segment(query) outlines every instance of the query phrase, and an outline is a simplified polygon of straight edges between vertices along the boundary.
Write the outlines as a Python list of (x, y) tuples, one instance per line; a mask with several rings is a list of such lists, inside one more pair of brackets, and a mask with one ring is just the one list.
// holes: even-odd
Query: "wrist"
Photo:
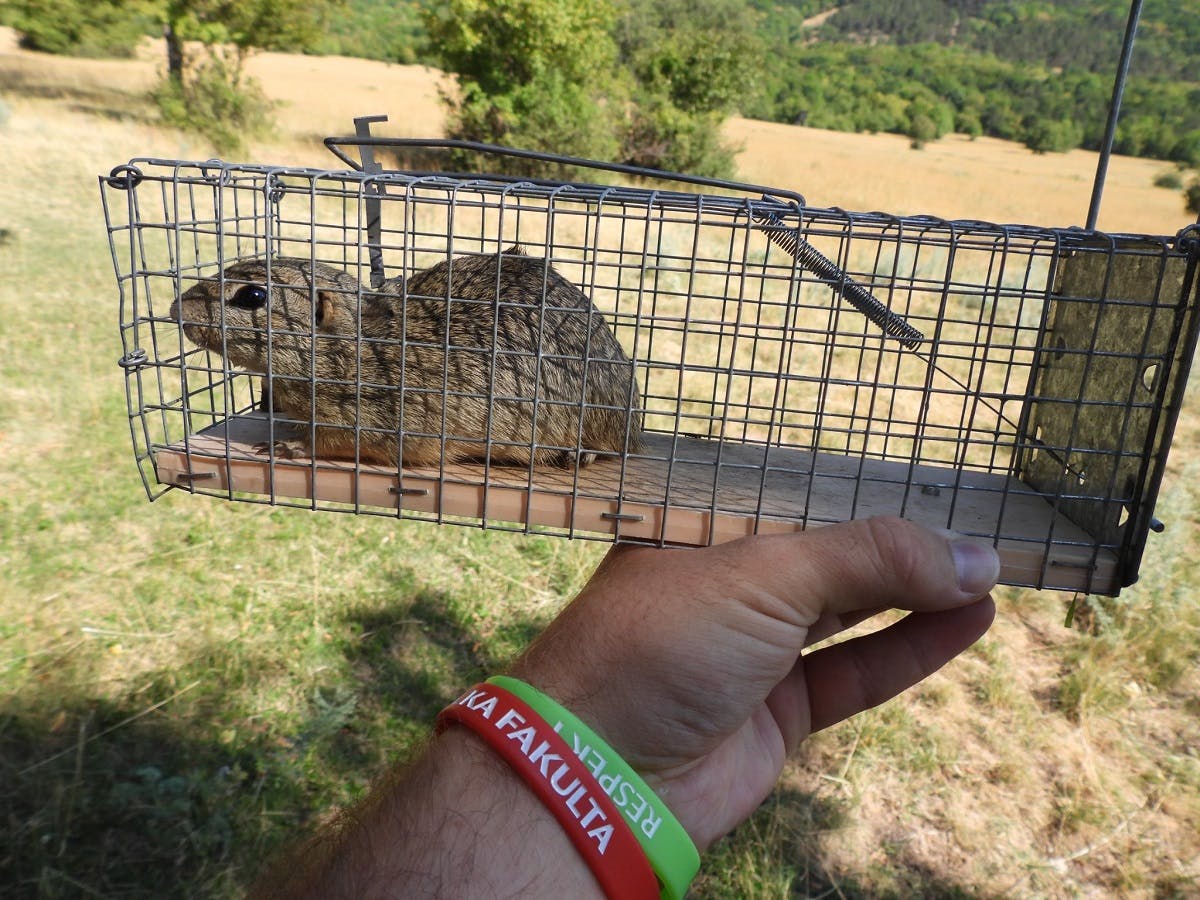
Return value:
[(681, 900), (699, 867), (700, 861), (697, 850), (689, 835), (664, 801), (608, 742), (580, 718), (537, 688), (510, 676), (494, 676), (486, 681), (486, 686), (500, 688), (527, 705), (531, 712), (540, 717), (563, 741), (564, 752), (571, 752), (594, 777), (596, 784), (610, 799), (615, 814), (622, 817), (631, 830), (658, 880), (663, 898)]
[[(639, 698), (636, 691), (613, 691), (604, 687), (613, 680), (600, 675), (590, 683), (581, 683), (573, 672), (559, 672), (550, 667), (535, 664), (530, 660), (522, 659), (505, 674), (528, 685), (568, 711), (593, 731), (638, 772), (653, 781), (657, 776), (647, 771), (646, 761), (639, 753), (640, 741), (631, 738), (631, 724), (640, 722)], [(637, 683), (634, 678), (625, 683)]]
[(477, 735), (465, 728), (453, 727), (434, 738), (425, 756), (435, 761), (431, 775), (438, 787), (436, 800), (446, 812), (446, 825), (459, 834), (457, 859), (447, 860), (445, 868), (460, 880), (453, 890), (437, 892), (439, 896), (541, 896), (604, 897), (590, 870), (562, 828), (521, 777)]
[[(522, 778), (560, 825), (593, 874), (598, 885), (609, 898), (658, 899), (660, 890), (647, 848), (615, 803), (611, 794), (560, 731), (561, 726), (547, 721), (539, 705), (557, 708), (553, 702), (522, 682), (501, 677), (476, 685), (442, 710), (437, 719), (437, 732), (463, 726), (478, 736)], [(501, 686), (494, 681), (511, 681), (511, 686)], [(668, 895), (674, 900), (681, 896), (681, 892)]]
[[(659, 718), (657, 731), (645, 726), (645, 693), (636, 691), (615, 691), (604, 688), (612, 680), (599, 675), (590, 686), (584, 686), (572, 672), (560, 670), (553, 662), (539, 658), (536, 652), (520, 658), (506, 673), (543, 693), (570, 712), (591, 729), (627, 762), (669, 809), (683, 827), (698, 850), (702, 851), (729, 828), (712, 835), (708, 825), (712, 799), (697, 792), (692, 764), (678, 751), (678, 726)], [(654, 747), (654, 754), (648, 757), (645, 748), (649, 744)], [(630, 677), (625, 683), (638, 683), (637, 677)]]
[(345, 815), (335, 835), (303, 846), (261, 879), (252, 897), (345, 898), (400, 896), (416, 898), (557, 896), (604, 899), (593, 875), (560, 826), (523, 781), (479, 737), (464, 728), (452, 728), (432, 739), (417, 762), (395, 773), (374, 791), (374, 799)]

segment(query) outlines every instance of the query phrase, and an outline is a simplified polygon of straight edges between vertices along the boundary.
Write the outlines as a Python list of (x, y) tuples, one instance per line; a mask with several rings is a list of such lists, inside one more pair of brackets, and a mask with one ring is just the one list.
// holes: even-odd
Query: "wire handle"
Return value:
[[(364, 148), (378, 147), (461, 150), (610, 172), (643, 178), (665, 180), (720, 189), (763, 195), (794, 202), (801, 206), (807, 206), (804, 196), (795, 192), (767, 186), (617, 163), (589, 159), (459, 139), (398, 138), (357, 135), (352, 137), (328, 137), (324, 139), (325, 146), (337, 157), (358, 171), (364, 171), (363, 166), (340, 149), (345, 146)], [(370, 117), (373, 122), (384, 117)], [(539, 181), (522, 177), (522, 181)]]

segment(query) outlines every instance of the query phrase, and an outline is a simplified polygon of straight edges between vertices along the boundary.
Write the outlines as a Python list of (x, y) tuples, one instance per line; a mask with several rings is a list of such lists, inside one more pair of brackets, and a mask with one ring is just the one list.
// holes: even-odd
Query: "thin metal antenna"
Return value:
[[(378, 289), (385, 279), (381, 245), (381, 202), (382, 188), (378, 182), (371, 182), (365, 185), (366, 200), (364, 205), (366, 213), (367, 248), (371, 275), (371, 285), (373, 289)], [(387, 115), (373, 115), (354, 118), (356, 136), (361, 139), (369, 139), (371, 135), (370, 126), (374, 123), (389, 121)], [(361, 163), (361, 171), (368, 174), (375, 174), (382, 171), (382, 165), (374, 159), (374, 146), (365, 144), (360, 147)]]
[(1102, 142), (1086, 224), (1088, 230), (1095, 229), (1122, 101), (1143, 0), (1133, 0), (1131, 6), (1111, 99), (1105, 133)]

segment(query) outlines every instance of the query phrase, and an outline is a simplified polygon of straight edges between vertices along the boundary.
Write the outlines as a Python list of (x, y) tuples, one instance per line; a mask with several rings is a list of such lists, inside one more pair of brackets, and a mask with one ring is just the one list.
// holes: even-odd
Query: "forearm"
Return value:
[[(701, 848), (748, 817), (776, 783), (787, 753), (810, 733), (885, 700), (936, 670), (984, 633), (995, 610), (986, 592), (999, 576), (999, 558), (992, 549), (939, 535), (898, 519), (871, 519), (794, 535), (760, 536), (687, 553), (627, 547), (614, 550), (585, 589), (515, 664), (512, 673), (570, 710), (642, 776)], [(371, 799), (272, 870), (255, 897), (600, 896), (599, 885), (562, 826), (520, 777), (475, 734), (456, 724), (433, 740), (419, 761), (372, 792)], [(822, 640), (869, 613), (894, 606), (915, 612), (881, 631), (801, 655), (810, 638)]]
[(336, 827), (323, 832), (291, 854), (258, 883), (253, 897), (338, 898), (482, 896), (493, 897), (542, 896), (601, 897), (600, 890), (588, 867), (553, 816), (508, 765), (465, 728), (452, 727), (432, 741), (420, 759), (376, 788), (366, 802), (345, 815)]

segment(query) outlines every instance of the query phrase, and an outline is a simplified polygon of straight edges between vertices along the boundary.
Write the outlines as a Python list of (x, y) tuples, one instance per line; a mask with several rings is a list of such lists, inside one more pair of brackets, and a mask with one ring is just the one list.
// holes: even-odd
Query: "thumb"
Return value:
[(786, 598), (795, 624), (810, 627), (823, 619), (844, 617), (859, 611), (891, 607), (919, 611), (933, 611), (966, 605), (986, 594), (998, 582), (1000, 558), (992, 546), (948, 532), (935, 532), (899, 518), (879, 517), (812, 529), (800, 535), (782, 535), (727, 544), (731, 575), (765, 587), (765, 594), (777, 600)]

